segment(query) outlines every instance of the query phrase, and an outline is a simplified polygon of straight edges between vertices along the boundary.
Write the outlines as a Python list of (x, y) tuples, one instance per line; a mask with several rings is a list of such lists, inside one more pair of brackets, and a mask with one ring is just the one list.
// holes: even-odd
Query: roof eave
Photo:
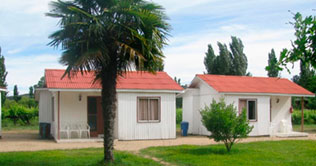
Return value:
[(249, 93), (245, 92), (219, 92), (220, 94), (227, 95), (252, 95), (267, 96), (285, 96), (300, 97), (315, 97), (315, 94), (311, 95), (312, 94), (292, 94), (276, 93), (251, 93), (247, 92)]
[[(137, 92), (154, 93), (183, 93), (183, 90), (171, 90), (165, 89), (167, 90), (161, 89), (118, 89), (115, 91), (119, 92), (123, 92), (121, 93), (128, 92)], [(101, 92), (101, 89), (91, 89), (93, 88), (85, 89), (76, 89), (58, 88), (38, 88), (40, 89), (35, 89), (39, 91), (44, 90), (48, 90), (52, 92), (60, 91), (67, 92)]]

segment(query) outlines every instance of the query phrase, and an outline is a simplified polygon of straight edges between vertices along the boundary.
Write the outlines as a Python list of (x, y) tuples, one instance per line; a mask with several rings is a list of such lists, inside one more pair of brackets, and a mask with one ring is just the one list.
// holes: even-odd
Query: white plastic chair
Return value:
[(69, 130), (70, 138), (72, 133), (76, 133), (80, 139), (80, 129), (79, 124), (75, 123), (71, 123), (69, 126)]
[(68, 140), (70, 138), (70, 134), (69, 125), (65, 123), (63, 123), (61, 124), (60, 133), (66, 133), (67, 137)]
[(79, 128), (80, 132), (79, 130), (80, 136), (81, 139), (82, 133), (87, 133), (87, 137), (90, 138), (90, 126), (87, 124), (80, 124)]

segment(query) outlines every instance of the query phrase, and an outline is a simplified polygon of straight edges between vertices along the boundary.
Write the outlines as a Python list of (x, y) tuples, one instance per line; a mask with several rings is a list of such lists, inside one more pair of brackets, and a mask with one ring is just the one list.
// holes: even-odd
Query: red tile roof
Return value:
[(205, 82), (219, 92), (226, 93), (261, 93), (284, 94), (307, 95), (314, 95), (314, 94), (300, 86), (287, 79), (282, 78), (260, 77), (238, 76), (211, 75), (203, 74), (205, 75), (199, 74), (196, 76), (200, 78)]
[[(158, 72), (154, 74), (146, 72), (140, 72), (132, 71), (128, 72), (122, 76), (119, 76), (117, 80), (117, 89), (124, 89), (159, 90), (178, 90), (180, 91), (184, 89), (176, 83), (167, 73), (163, 72)], [(94, 72), (88, 72), (83, 75), (79, 73), (74, 76), (70, 78), (67, 76), (61, 79), (65, 71), (66, 70), (54, 69), (45, 69), (45, 83), (47, 88), (62, 89), (101, 89), (101, 85), (99, 82), (93, 83), (94, 77)]]

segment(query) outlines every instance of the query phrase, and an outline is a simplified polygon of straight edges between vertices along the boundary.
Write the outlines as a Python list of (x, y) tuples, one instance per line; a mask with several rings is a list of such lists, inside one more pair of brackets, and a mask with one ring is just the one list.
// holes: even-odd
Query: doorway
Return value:
[(87, 111), (88, 115), (88, 124), (90, 127), (90, 136), (93, 137), (97, 137), (104, 134), (103, 118), (102, 111), (101, 98), (100, 96), (96, 97), (91, 97), (89, 96), (87, 101), (88, 109)]

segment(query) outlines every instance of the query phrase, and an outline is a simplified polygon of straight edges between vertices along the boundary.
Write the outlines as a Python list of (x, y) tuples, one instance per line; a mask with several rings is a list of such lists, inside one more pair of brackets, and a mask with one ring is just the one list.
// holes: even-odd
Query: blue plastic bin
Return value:
[(181, 135), (183, 136), (187, 136), (189, 125), (189, 123), (185, 121), (181, 122)]

